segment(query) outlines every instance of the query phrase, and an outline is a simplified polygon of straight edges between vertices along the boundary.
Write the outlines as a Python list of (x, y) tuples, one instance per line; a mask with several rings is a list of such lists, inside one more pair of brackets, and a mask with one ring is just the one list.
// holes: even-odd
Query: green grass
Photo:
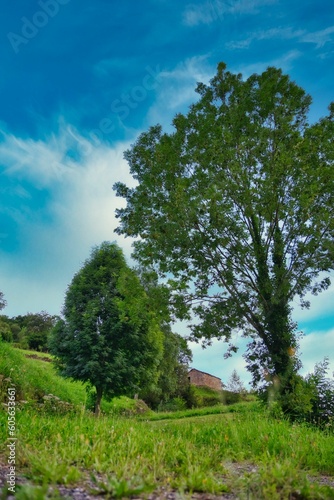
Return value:
[(0, 374), (6, 378), (10, 378), (12, 384), (16, 385), (17, 397), (18, 400), (40, 400), (45, 394), (53, 394), (57, 396), (62, 400), (77, 405), (84, 404), (86, 399), (86, 391), (83, 383), (66, 380), (56, 374), (54, 367), (51, 363), (36, 359), (27, 358), (25, 354), (29, 352), (16, 349), (4, 342), (0, 342)]
[[(120, 398), (110, 403), (108, 408), (115, 413), (97, 418), (85, 411), (64, 415), (48, 414), (46, 408), (28, 407), (17, 409), (16, 420), (17, 444), (17, 471), (28, 478), (31, 484), (18, 489), (16, 498), (46, 498), (48, 486), (60, 484), (83, 486), (89, 492), (92, 483), (95, 492), (114, 498), (144, 495), (153, 490), (158, 494), (160, 489), (176, 490), (182, 493), (201, 492), (219, 495), (226, 491), (234, 492), (238, 498), (278, 500), (299, 499), (334, 499), (334, 489), (311, 483), (307, 475), (334, 475), (334, 435), (328, 431), (322, 431), (303, 425), (292, 425), (286, 420), (273, 420), (257, 402), (235, 404), (227, 407), (222, 405), (170, 413), (149, 413), (142, 417), (128, 418), (120, 416), (124, 408), (129, 416), (133, 410), (133, 401)], [(26, 358), (24, 354), (0, 342), (0, 374), (6, 377), (10, 376), (22, 395), (32, 397), (39, 393), (51, 393), (74, 404), (82, 404), (86, 395), (84, 387), (80, 384), (67, 381), (56, 375), (51, 363)], [(8, 451), (6, 445), (8, 434), (6, 410), (4, 406), (0, 412), (0, 462), (5, 463)]]
[[(37, 484), (81, 484), (91, 473), (95, 477), (98, 489), (129, 488), (157, 489), (162, 486), (181, 491), (203, 491), (216, 494), (231, 489), (246, 489), (254, 494), (254, 498), (290, 498), (293, 489), (304, 488), (314, 492), (306, 477), (306, 473), (334, 475), (333, 451), (334, 447), (334, 436), (302, 425), (292, 425), (286, 421), (271, 420), (264, 412), (232, 413), (178, 421), (147, 422), (108, 416), (97, 419), (84, 413), (69, 417), (49, 416), (26, 410), (17, 415), (18, 469)], [(231, 469), (231, 463), (256, 465), (256, 472), (244, 477), (242, 482)], [(276, 484), (288, 484), (286, 496), (276, 497), (273, 492)], [(2, 443), (5, 439), (5, 415), (2, 414)], [(263, 487), (259, 494), (259, 480)], [(318, 498), (331, 498), (327, 491), (326, 496)]]

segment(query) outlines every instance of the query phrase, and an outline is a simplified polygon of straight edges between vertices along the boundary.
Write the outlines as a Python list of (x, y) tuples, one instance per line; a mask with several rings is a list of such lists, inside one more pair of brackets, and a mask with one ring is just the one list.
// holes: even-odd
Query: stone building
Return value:
[(204, 386), (218, 391), (222, 390), (222, 382), (220, 378), (198, 370), (193, 368), (188, 373), (188, 379), (191, 384), (198, 386)]

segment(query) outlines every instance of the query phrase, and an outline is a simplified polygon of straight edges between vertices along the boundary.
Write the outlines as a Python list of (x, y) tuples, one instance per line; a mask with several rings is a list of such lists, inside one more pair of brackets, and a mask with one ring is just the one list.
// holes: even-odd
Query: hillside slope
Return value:
[(9, 384), (15, 386), (17, 401), (41, 400), (44, 395), (52, 394), (69, 403), (77, 405), (85, 404), (86, 398), (86, 390), (82, 383), (63, 379), (56, 372), (52, 363), (46, 361), (47, 356), (39, 357), (36, 353), (36, 358), (26, 357), (32, 354), (26, 354), (22, 351), (14, 348), (9, 344), (4, 342), (0, 342), (0, 402), (3, 402), (5, 396), (6, 388)]

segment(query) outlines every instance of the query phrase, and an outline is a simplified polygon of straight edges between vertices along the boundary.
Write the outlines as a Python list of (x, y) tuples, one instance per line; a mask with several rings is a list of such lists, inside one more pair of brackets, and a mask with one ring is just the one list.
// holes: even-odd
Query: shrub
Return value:
[(218, 405), (223, 402), (223, 395), (222, 391), (217, 391), (208, 387), (204, 387), (197, 386), (190, 384), (187, 393), (185, 394), (185, 398), (186, 404), (188, 408), (198, 408)]
[(285, 415), (290, 419), (294, 421), (306, 421), (321, 427), (334, 427), (334, 380), (327, 377), (329, 361), (326, 357), (323, 362), (316, 364), (314, 369), (314, 373), (310, 374), (304, 378), (296, 373), (291, 377), (289, 385), (284, 392), (280, 392), (279, 388), (275, 382), (258, 393), (259, 399), (268, 404), (270, 412), (274, 416), (280, 416)]
[(69, 413), (75, 413), (79, 411), (79, 408), (67, 402), (63, 401), (58, 397), (52, 394), (42, 396), (42, 403), (37, 403), (38, 409), (43, 413), (53, 415), (65, 415)]
[(289, 416), (290, 420), (299, 421), (308, 420), (312, 407), (312, 402), (313, 390), (304, 378), (297, 374), (294, 374), (291, 378), (291, 383), (289, 390), (280, 394), (279, 400), (283, 413)]
[(177, 397), (175, 397), (168, 401), (160, 403), (158, 407), (158, 411), (172, 411), (170, 412), (177, 411), (181, 411), (186, 409), (187, 405), (185, 400), (181, 398)]
[[(125, 396), (121, 396), (119, 397), (113, 398), (110, 404), (108, 407), (111, 412), (116, 415), (130, 416), (141, 415), (152, 412), (143, 400), (139, 399), (132, 399)], [(103, 411), (103, 404), (102, 409)]]
[(224, 404), (229, 405), (237, 403), (242, 401), (243, 399), (242, 394), (240, 393), (230, 391), (226, 390), (223, 390), (222, 392)]

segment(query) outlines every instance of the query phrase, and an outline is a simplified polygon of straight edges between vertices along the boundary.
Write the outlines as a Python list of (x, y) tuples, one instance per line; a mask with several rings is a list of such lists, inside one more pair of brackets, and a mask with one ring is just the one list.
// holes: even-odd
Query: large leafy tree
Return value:
[(62, 375), (89, 383), (96, 388), (96, 398), (95, 413), (99, 413), (102, 396), (134, 395), (143, 387), (157, 377), (157, 369), (162, 355), (163, 339), (158, 321), (150, 307), (148, 297), (135, 272), (128, 267), (120, 248), (115, 244), (105, 242), (100, 247), (96, 247), (81, 269), (74, 277), (67, 291), (63, 311), (64, 319), (55, 326), (51, 337), (50, 348), (57, 358), (57, 363)]
[(127, 200), (127, 207), (116, 211), (120, 222), (117, 233), (137, 237), (134, 255), (144, 265), (153, 264), (163, 278), (167, 276), (173, 291), (179, 317), (194, 314), (198, 317), (192, 326), (192, 337), (210, 342), (213, 337), (230, 341), (233, 330), (241, 330), (250, 338), (248, 361), (256, 383), (265, 372), (278, 382), (282, 390), (288, 390), (289, 382), (296, 368), (296, 339), (295, 326), (291, 320), (292, 300), (299, 295), (303, 306), (309, 306), (304, 296), (308, 292), (317, 293), (331, 285), (327, 272), (333, 269), (334, 253), (333, 235), (334, 180), (333, 161), (334, 103), (329, 106), (330, 114), (311, 125), (306, 121), (312, 98), (280, 70), (272, 67), (261, 74), (254, 74), (247, 79), (227, 71), (225, 64), (220, 63), (216, 75), (208, 85), (198, 84), (199, 100), (191, 106), (187, 115), (178, 114), (173, 121), (174, 131), (169, 134), (163, 133), (161, 126), (150, 127), (125, 154), (132, 174), (139, 184), (133, 189), (119, 182), (115, 186), (117, 194)]

